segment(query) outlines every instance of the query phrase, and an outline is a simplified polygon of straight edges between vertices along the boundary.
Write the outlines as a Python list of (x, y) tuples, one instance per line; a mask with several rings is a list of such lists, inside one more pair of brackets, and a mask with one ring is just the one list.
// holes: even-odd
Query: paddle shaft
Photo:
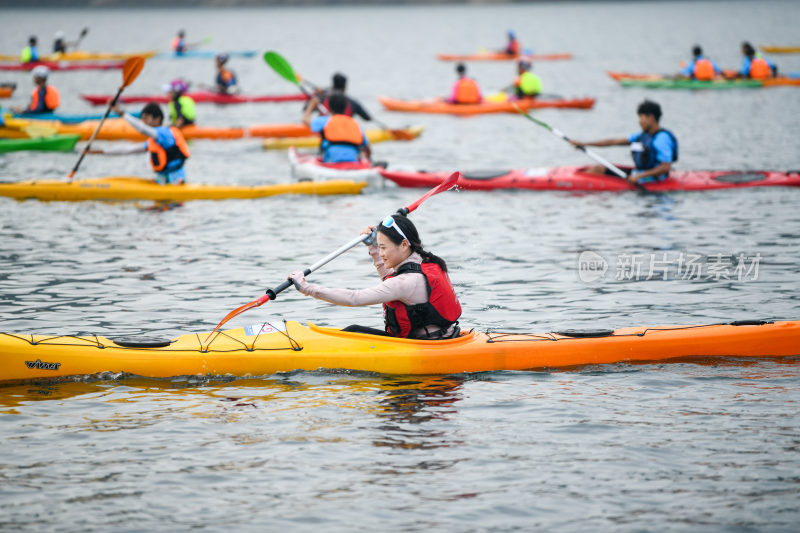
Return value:
[(68, 177), (69, 179), (73, 178), (86, 154), (87, 154), (93, 142), (97, 136), (104, 122), (109, 115), (112, 109), (116, 104), (120, 96), (124, 89), (124, 85), (119, 88), (119, 89), (112, 101), (111, 101), (98, 125), (94, 131), (86, 145), (85, 145), (79, 158)]

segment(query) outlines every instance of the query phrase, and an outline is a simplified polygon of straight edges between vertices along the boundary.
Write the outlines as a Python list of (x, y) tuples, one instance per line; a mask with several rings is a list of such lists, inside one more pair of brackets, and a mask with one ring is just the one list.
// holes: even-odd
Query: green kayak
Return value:
[(753, 88), (760, 88), (764, 86), (763, 82), (759, 80), (745, 79), (733, 80), (707, 81), (684, 79), (668, 79), (622, 79), (618, 80), (621, 85), (625, 87), (659, 88), (664, 89), (730, 89)]
[(0, 139), (0, 153), (25, 150), (56, 151), (72, 151), (80, 138), (80, 134), (66, 134), (43, 137), (27, 138), (18, 138)]

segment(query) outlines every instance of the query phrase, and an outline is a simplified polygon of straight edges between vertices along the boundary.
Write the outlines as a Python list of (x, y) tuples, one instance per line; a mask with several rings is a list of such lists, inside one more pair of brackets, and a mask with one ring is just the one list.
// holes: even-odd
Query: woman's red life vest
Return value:
[[(348, 97), (346, 106), (344, 112), (340, 114), (350, 117), (354, 116), (353, 115), (353, 108)], [(330, 97), (326, 97), (323, 101), (323, 105), (329, 112), (330, 110), (329, 103)]]
[(709, 59), (703, 58), (696, 61), (694, 65), (693, 72), (693, 77), (697, 80), (701, 80), (708, 81), (713, 80), (715, 73), (714, 67), (712, 63)]
[(395, 273), (388, 275), (385, 279), (398, 275), (411, 272), (421, 274), (425, 277), (428, 295), (428, 301), (421, 304), (407, 305), (399, 301), (392, 301), (384, 304), (384, 316), (386, 331), (392, 335), (398, 337), (409, 338), (413, 332), (426, 326), (435, 325), (441, 328), (438, 332), (429, 333), (430, 338), (439, 338), (451, 326), (456, 323), (462, 312), (460, 304), (447, 274), (437, 263), (423, 261), (422, 264), (407, 262), (400, 266)]
[(772, 70), (766, 60), (759, 57), (752, 59), (750, 66), (749, 72), (750, 78), (755, 79), (766, 79), (772, 77)]
[[(44, 89), (44, 107), (46, 111), (54, 111), (59, 106), (60, 100), (59, 92), (53, 86), (46, 85)], [(41, 90), (38, 86), (32, 90), (32, 101), (30, 107), (30, 111), (37, 111), (40, 104), (40, 93)]]
[(179, 129), (175, 127), (169, 127), (170, 131), (175, 139), (175, 144), (166, 150), (152, 138), (148, 138), (147, 149), (151, 157), (151, 165), (154, 171), (159, 172), (165, 169), (170, 162), (180, 160), (181, 164), (169, 169), (170, 171), (179, 169), (185, 160), (190, 157), (190, 153), (187, 142)]
[(364, 136), (358, 123), (350, 117), (340, 114), (331, 116), (321, 133), (323, 138), (332, 144), (344, 144), (351, 145), (358, 147), (364, 144)]
[(457, 81), (457, 85), (455, 93), (456, 98), (455, 99), (456, 103), (463, 104), (468, 104), (479, 103), (481, 99), (479, 87), (475, 81), (467, 77), (462, 77)]

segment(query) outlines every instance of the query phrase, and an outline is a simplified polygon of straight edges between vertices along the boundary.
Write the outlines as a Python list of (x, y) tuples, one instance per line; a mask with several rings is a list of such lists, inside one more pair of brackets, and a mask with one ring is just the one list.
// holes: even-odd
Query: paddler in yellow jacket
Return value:
[(37, 62), (41, 60), (40, 59), (37, 47), (37, 37), (32, 35), (29, 39), (28, 44), (22, 51), (20, 57), (20, 62), (23, 63)]
[(528, 98), (532, 98), (538, 96), (542, 91), (542, 84), (539, 76), (531, 72), (533, 62), (525, 60), (520, 60), (517, 65), (518, 76), (514, 82), (514, 88), (517, 99)]
[(150, 102), (142, 109), (141, 120), (129, 113), (124, 112), (118, 105), (114, 106), (113, 111), (119, 114), (135, 129), (149, 138), (145, 143), (137, 143), (132, 146), (115, 147), (102, 150), (92, 150), (88, 153), (114, 155), (120, 155), (145, 152), (149, 153), (151, 165), (157, 175), (156, 182), (162, 184), (176, 185), (185, 183), (186, 175), (184, 168), (185, 161), (191, 156), (186, 140), (180, 130), (176, 126), (168, 127), (163, 125), (163, 113), (159, 105), (154, 102)]
[(194, 124), (196, 117), (196, 112), (195, 101), (189, 96), (185, 94), (188, 90), (188, 84), (180, 79), (176, 79), (171, 82), (167, 88), (170, 96), (170, 101), (168, 105), (168, 109), (172, 125), (180, 128)]
[(322, 155), (322, 162), (326, 163), (347, 162), (357, 162), (362, 153), (367, 159), (371, 159), (371, 149), (366, 136), (360, 125), (351, 117), (345, 115), (348, 102), (347, 97), (340, 93), (335, 93), (328, 96), (327, 103), (332, 115), (322, 115), (312, 119), (312, 115), (315, 109), (320, 106), (320, 102), (315, 94), (311, 97), (306, 107), (302, 121), (315, 133), (319, 133), (322, 137), (320, 148)]

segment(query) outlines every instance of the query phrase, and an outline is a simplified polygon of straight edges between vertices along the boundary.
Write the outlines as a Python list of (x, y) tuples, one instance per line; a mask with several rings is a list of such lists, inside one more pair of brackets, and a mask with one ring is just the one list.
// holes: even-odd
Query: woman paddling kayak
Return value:
[(446, 339), (458, 336), (460, 329), (456, 323), (461, 314), (461, 307), (449, 278), (445, 261), (437, 256), (423, 249), (417, 230), (411, 221), (403, 215), (397, 214), (387, 217), (378, 227), (368, 227), (361, 233), (374, 235), (368, 242), (368, 250), (382, 282), (375, 287), (357, 290), (327, 288), (307, 282), (302, 271), (293, 272), (288, 278), (302, 294), (341, 306), (362, 306), (382, 303), (384, 308), (385, 331), (357, 325), (348, 326), (344, 331), (416, 339)]

